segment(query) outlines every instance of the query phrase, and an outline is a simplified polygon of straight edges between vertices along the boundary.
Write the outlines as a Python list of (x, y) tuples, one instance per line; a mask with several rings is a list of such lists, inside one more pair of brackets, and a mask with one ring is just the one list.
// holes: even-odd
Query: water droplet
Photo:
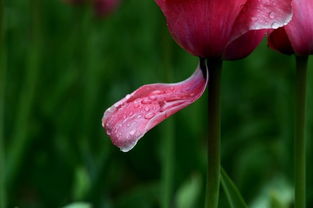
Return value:
[(140, 116), (139, 114), (137, 118), (139, 119), (142, 118), (141, 114)]
[(116, 103), (114, 104), (114, 108), (116, 108), (120, 105), (117, 103)]
[(190, 95), (192, 98), (195, 94), (196, 93), (191, 93)]
[(156, 90), (151, 93), (157, 95), (162, 94), (162, 91), (160, 90)]
[(154, 95), (152, 95), (148, 97), (152, 100), (156, 100), (158, 98)]
[(136, 131), (135, 129), (129, 132), (129, 133), (131, 136), (135, 135)]
[(150, 119), (154, 117), (155, 115), (155, 114), (151, 112), (152, 113), (149, 113), (145, 115), (145, 119)]
[(273, 22), (271, 26), (271, 28), (276, 29), (280, 27), (280, 24), (276, 22)]
[(143, 104), (151, 104), (151, 100), (147, 98), (145, 98), (140, 102)]
[(132, 96), (128, 94), (127, 96), (126, 94), (126, 99), (128, 99)]
[(135, 113), (131, 112), (130, 111), (129, 116), (131, 116)]
[(111, 136), (111, 133), (108, 129), (107, 134), (109, 136)]
[(145, 107), (144, 109), (147, 113), (150, 109), (149, 107)]
[(274, 19), (275, 16), (273, 12), (270, 12), (269, 15), (270, 18), (273, 19)]

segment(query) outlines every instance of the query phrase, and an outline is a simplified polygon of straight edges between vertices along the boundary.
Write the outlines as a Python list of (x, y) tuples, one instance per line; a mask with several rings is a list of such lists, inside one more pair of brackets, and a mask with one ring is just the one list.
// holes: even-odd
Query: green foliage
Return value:
[(247, 208), (247, 206), (238, 189), (233, 182), (229, 177), (223, 168), (222, 170), (221, 168), (221, 183), (228, 200), (229, 204), (230, 204), (231, 208)]
[[(172, 196), (169, 203), (176, 208), (203, 207), (206, 177), (207, 94), (194, 104), (175, 115), (172, 122), (162, 123), (140, 140), (135, 149), (126, 154), (114, 147), (102, 129), (101, 120), (104, 110), (128, 93), (144, 84), (169, 81), (174, 82), (183, 80), (192, 73), (197, 64), (197, 59), (184, 51), (172, 40), (167, 30), (164, 18), (153, 0), (144, 1), (124, 0), (116, 12), (104, 19), (97, 18), (86, 8), (67, 4), (60, 0), (5, 0), (7, 74), (0, 78), (5, 81), (4, 108), (4, 147), (6, 155), (16, 155), (6, 160), (7, 185), (7, 207), (40, 208), (64, 207), (75, 202), (86, 202), (83, 206), (106, 208), (160, 208), (166, 189)], [(292, 57), (284, 56), (268, 49), (264, 41), (253, 54), (243, 60), (224, 63), (222, 82), (222, 164), (241, 192), (248, 205), (253, 205), (263, 195), (275, 207), (285, 207), (290, 205), (290, 198), (280, 196), (277, 191), (273, 194), (263, 194), (270, 181), (279, 181), (283, 177), (287, 184), (292, 184), (293, 88), (295, 71)], [(174, 135), (173, 141), (175, 152), (167, 166), (163, 137)], [(313, 205), (313, 168), (308, 166), (308, 205)], [(308, 112), (308, 138), (313, 137), (313, 111), (311, 107)], [(309, 105), (313, 106), (313, 77), (310, 69), (309, 92)], [(312, 139), (308, 139), (308, 161), (313, 158)], [(222, 192), (220, 207), (227, 208), (226, 197)], [(173, 175), (162, 170), (172, 164)], [(279, 190), (280, 184), (272, 182), (273, 190)], [(290, 186), (282, 186), (284, 191), (289, 190)], [(260, 204), (252, 208), (263, 208)], [(169, 184), (165, 190), (163, 184)], [(308, 67), (313, 68), (312, 62)]]

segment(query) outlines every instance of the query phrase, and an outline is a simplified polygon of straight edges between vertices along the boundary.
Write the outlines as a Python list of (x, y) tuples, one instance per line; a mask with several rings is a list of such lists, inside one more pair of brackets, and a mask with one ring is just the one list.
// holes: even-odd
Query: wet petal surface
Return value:
[(105, 112), (102, 121), (102, 126), (106, 129), (107, 135), (111, 138), (112, 142), (124, 152), (131, 150), (136, 144), (140, 138), (144, 136), (144, 134), (165, 119), (194, 102), (202, 95), (206, 87), (207, 81), (204, 77), (202, 72), (199, 67), (198, 67), (192, 76), (185, 81), (173, 84), (156, 84), (144, 85), (115, 104)]

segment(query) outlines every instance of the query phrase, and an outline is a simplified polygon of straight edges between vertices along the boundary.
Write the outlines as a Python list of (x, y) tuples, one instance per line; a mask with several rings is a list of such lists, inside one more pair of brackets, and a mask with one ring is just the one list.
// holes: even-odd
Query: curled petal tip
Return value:
[(199, 67), (198, 67), (192, 76), (185, 81), (173, 84), (155, 84), (145, 85), (141, 87), (121, 100), (105, 111), (102, 121), (102, 125), (108, 135), (111, 139), (113, 144), (120, 148), (124, 152), (130, 151), (145, 134), (147, 132), (155, 126), (170, 116), (194, 102), (203, 94), (207, 84), (207, 78), (203, 74)]

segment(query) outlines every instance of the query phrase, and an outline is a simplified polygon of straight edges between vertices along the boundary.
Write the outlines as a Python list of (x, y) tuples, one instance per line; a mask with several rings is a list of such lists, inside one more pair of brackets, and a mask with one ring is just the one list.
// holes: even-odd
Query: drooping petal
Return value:
[(294, 53), (294, 51), (293, 49), (290, 41), (288, 35), (287, 35), (284, 27), (282, 27), (271, 32), (268, 37), (268, 43), (269, 47), (282, 53), (290, 55)]
[(298, 55), (306, 55), (313, 54), (313, 0), (294, 0), (292, 6), (293, 4), (293, 7), (294, 15), (292, 20), (285, 28), (287, 34), (294, 50)]
[(105, 112), (102, 120), (102, 124), (114, 144), (119, 147), (122, 151), (127, 152), (133, 148), (141, 137), (143, 137), (145, 133), (168, 117), (196, 101), (203, 93), (206, 87), (207, 82), (207, 78), (204, 78), (202, 71), (198, 67), (193, 75), (185, 81), (173, 84), (156, 84), (144, 85), (112, 106)]
[(247, 0), (155, 0), (160, 7), (166, 17), (169, 29), (174, 38), (178, 43), (182, 47), (195, 56), (215, 58), (214, 57), (220, 58), (232, 34), (233, 25), (243, 6)]
[(226, 48), (223, 55), (223, 59), (226, 60), (231, 60), (240, 59), (245, 57), (249, 55), (259, 44), (262, 40), (266, 31), (267, 30), (254, 30), (246, 33), (230, 43)]
[(232, 37), (232, 41), (236, 39), (243, 34), (247, 32), (252, 30), (271, 29), (276, 29), (283, 26), (287, 25), (291, 21), (292, 15), (292, 11), (291, 0), (248, 0), (242, 9), (234, 25)]

